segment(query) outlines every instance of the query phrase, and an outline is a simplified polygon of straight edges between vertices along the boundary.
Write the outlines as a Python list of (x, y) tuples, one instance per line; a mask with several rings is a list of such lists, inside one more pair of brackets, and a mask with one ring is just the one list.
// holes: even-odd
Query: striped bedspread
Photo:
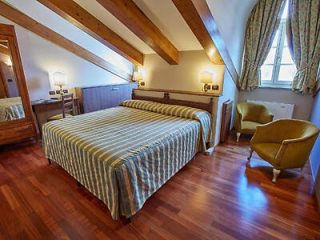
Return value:
[[(193, 158), (201, 145), (204, 126), (200, 123), (210, 120), (209, 114), (200, 110), (195, 111), (194, 114), (199, 114), (201, 121), (197, 120), (193, 114), (189, 117), (179, 117), (172, 113), (172, 109), (168, 109), (162, 113), (145, 110), (130, 106), (133, 102), (126, 102), (122, 106), (47, 123), (43, 127), (43, 146), (46, 157), (56, 162), (83, 185), (93, 194), (107, 205), (113, 218), (117, 219), (121, 216), (131, 217), (140, 209), (148, 198), (189, 161)], [(211, 131), (207, 128), (205, 132)]]
[(4, 121), (20, 119), (25, 117), (25, 115), (21, 99), (20, 97), (15, 97), (11, 98), (6, 98), (0, 99), (0, 121)]

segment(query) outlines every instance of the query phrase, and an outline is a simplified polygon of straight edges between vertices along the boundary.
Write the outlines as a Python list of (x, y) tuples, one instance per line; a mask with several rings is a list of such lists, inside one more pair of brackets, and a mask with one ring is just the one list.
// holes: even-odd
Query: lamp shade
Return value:
[(206, 84), (212, 83), (213, 78), (213, 74), (209, 72), (205, 71), (204, 73), (203, 71), (200, 75), (200, 82)]
[(143, 79), (142, 74), (141, 72), (137, 71), (136, 70), (133, 74), (133, 80), (135, 81), (139, 81)]
[(53, 84), (56, 86), (62, 87), (63, 86), (66, 84), (66, 75), (64, 73), (60, 72), (56, 72), (54, 73), (53, 73), (52, 77), (53, 81)]

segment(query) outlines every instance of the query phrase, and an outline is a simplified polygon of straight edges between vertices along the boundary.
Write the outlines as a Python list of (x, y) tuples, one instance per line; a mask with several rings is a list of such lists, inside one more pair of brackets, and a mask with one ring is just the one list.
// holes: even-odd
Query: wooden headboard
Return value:
[[(135, 91), (139, 91), (141, 89), (133, 89), (132, 92), (132, 99), (135, 100), (144, 100), (157, 102), (167, 104), (176, 105), (180, 105), (201, 109), (207, 111), (212, 114), (213, 114), (214, 99), (211, 96), (209, 103), (195, 102), (196, 101), (179, 100), (170, 98), (170, 92), (165, 90), (163, 90), (163, 97), (156, 97), (137, 95)], [(187, 93), (179, 92), (179, 94), (189, 94)], [(152, 92), (152, 90), (149, 91)]]

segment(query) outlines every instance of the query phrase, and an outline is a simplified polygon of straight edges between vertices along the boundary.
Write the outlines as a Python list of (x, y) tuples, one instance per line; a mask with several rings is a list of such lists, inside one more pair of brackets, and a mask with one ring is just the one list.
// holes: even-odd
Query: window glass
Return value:
[(270, 81), (272, 80), (273, 66), (274, 65), (265, 65), (261, 67), (261, 80), (264, 81)]
[(275, 48), (271, 48), (271, 49), (264, 63), (265, 64), (274, 64), (276, 54), (276, 50), (278, 49)]
[(281, 22), (272, 43), (272, 46), (270, 50), (264, 63), (261, 68), (261, 80), (262, 86), (283, 87), (290, 87), (297, 70), (294, 63), (290, 53), (290, 49), (288, 47), (286, 32), (286, 20), (288, 16), (288, 0), (281, 18)]
[(292, 83), (295, 74), (296, 72), (296, 67), (293, 65), (281, 65), (279, 73), (278, 81), (291, 81)]

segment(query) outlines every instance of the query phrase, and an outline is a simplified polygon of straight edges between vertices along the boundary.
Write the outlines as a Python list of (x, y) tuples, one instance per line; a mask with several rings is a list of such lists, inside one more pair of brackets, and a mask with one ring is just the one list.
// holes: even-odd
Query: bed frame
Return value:
[[(204, 110), (210, 113), (212, 119), (213, 116), (214, 110), (214, 97), (216, 97), (217, 96), (202, 94), (191, 94), (188, 92), (177, 92), (168, 90), (161, 91), (141, 89), (133, 89), (132, 92), (132, 99), (135, 100), (144, 100), (157, 102), (166, 104), (177, 105), (181, 105), (200, 109)], [(209, 103), (204, 103), (192, 101), (183, 100), (171, 99), (170, 97), (170, 93), (174, 94), (174, 93), (190, 95), (195, 95), (207, 97), (210, 97)], [(163, 97), (155, 97), (139, 95), (136, 94), (136, 91), (142, 91), (157, 92), (163, 92)], [(121, 221), (125, 224), (131, 223), (133, 219), (133, 216), (127, 218), (121, 215), (120, 220)], [(204, 154), (209, 155), (213, 152), (214, 148), (215, 147), (210, 147)], [(83, 186), (76, 180), (78, 187), (79, 187)], [(51, 160), (49, 159), (48, 158), (49, 165), (51, 164)]]
[[(201, 109), (207, 111), (212, 115), (213, 113), (214, 102), (213, 97), (210, 97), (210, 99), (209, 103), (204, 103), (192, 101), (180, 100), (170, 98), (170, 93), (175, 93), (177, 92), (164, 90), (162, 91), (150, 90), (142, 89), (133, 89), (132, 92), (132, 99), (135, 100), (144, 100), (157, 102), (166, 104), (175, 105), (180, 105)], [(136, 94), (136, 91), (160, 92), (163, 92), (163, 97), (155, 97), (139, 95)], [(181, 91), (177, 94), (181, 94), (190, 95), (189, 93), (185, 92), (185, 93)], [(200, 95), (205, 97), (208, 95)]]
[[(214, 108), (214, 100), (213, 95), (202, 94), (196, 93), (198, 94), (193, 94), (189, 92), (178, 91), (150, 89), (151, 90), (145, 89), (133, 89), (132, 92), (132, 99), (135, 100), (144, 100), (156, 102), (173, 105), (181, 105), (200, 109), (204, 110), (210, 113), (211, 119), (212, 122), (213, 120)], [(176, 94), (195, 95), (207, 97), (209, 96), (210, 98), (209, 103), (205, 103), (192, 101), (183, 100), (171, 99), (170, 97), (170, 93)], [(136, 95), (136, 91), (161, 92), (163, 93), (163, 97), (155, 97), (140, 95)], [(210, 155), (214, 152), (214, 147), (211, 147), (207, 146), (207, 150), (205, 152), (206, 155)]]

